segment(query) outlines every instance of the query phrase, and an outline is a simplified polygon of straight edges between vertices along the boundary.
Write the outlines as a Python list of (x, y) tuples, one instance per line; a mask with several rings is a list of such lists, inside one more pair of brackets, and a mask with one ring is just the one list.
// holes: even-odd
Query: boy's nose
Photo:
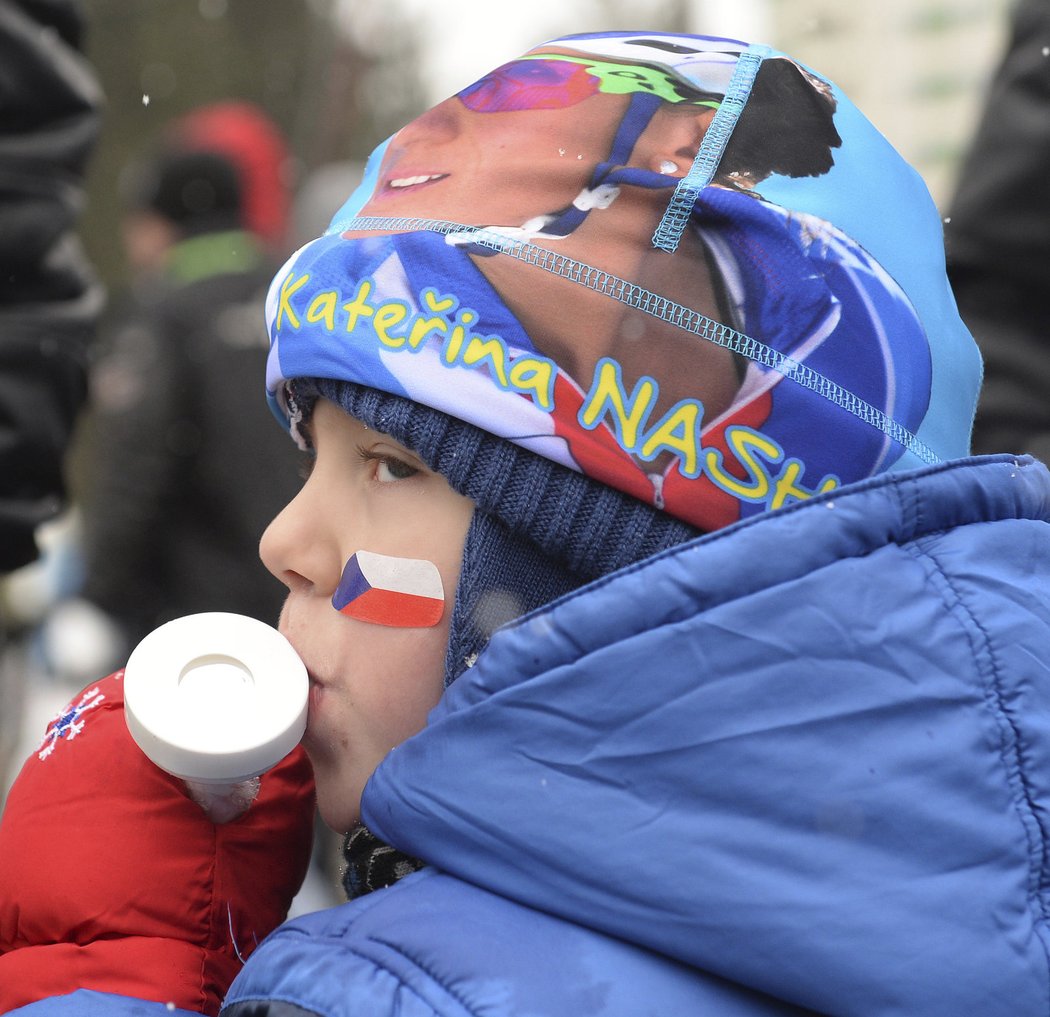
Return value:
[(260, 540), (259, 549), (260, 558), (267, 569), (286, 585), (290, 585), (287, 576), (290, 571), (289, 544), (286, 534), (288, 527), (287, 515), (291, 507), (290, 502), (270, 523), (264, 531)]
[(267, 569), (291, 591), (307, 586), (323, 588), (329, 585), (333, 591), (338, 579), (338, 551), (328, 547), (318, 525), (319, 509), (310, 505), (309, 481), (296, 497), (277, 515), (264, 532), (260, 541), (260, 556)]

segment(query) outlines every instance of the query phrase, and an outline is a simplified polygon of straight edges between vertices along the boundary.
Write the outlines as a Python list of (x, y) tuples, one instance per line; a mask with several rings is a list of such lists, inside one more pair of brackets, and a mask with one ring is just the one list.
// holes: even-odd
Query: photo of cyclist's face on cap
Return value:
[[(584, 65), (572, 60), (539, 57), (507, 64), (413, 121), (396, 135), (387, 150), (376, 191), (367, 208), (378, 213), (396, 207), (400, 214), (432, 214), (436, 202), (450, 219), (478, 224), (515, 225), (566, 207), (589, 185), (596, 167), (610, 158), (617, 131), (630, 108), (631, 94), (602, 91), (599, 80)], [(706, 105), (689, 107), (678, 125), (682, 152), (657, 153), (655, 137), (643, 139), (644, 123), (629, 150), (619, 153), (630, 165), (678, 177), (686, 173), (715, 108)], [(655, 116), (659, 103), (648, 113)]]

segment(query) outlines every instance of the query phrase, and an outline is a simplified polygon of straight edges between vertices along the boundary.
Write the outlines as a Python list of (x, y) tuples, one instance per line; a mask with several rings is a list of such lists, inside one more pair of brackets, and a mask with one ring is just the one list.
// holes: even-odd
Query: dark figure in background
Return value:
[[(257, 542), (269, 519), (297, 484), (286, 476), (291, 455), (280, 429), (258, 399), (266, 335), (259, 308), (274, 267), (274, 243), (255, 229), (244, 199), (252, 185), (235, 153), (205, 146), (177, 123), (160, 152), (135, 174), (122, 231), (136, 282), (104, 338), (108, 349), (94, 376), (94, 412), (87, 441), (91, 457), (84, 515), (87, 576), (83, 595), (117, 622), (130, 646), (167, 619), (201, 611), (234, 611), (276, 624), (282, 589), (258, 561)], [(224, 103), (220, 113), (229, 119), (229, 135), (251, 140), (253, 125), (262, 124), (257, 110)], [(285, 214), (287, 194), (274, 191), (271, 205)]]
[(75, 238), (74, 229), (83, 201), (83, 172), (97, 134), (101, 95), (94, 75), (80, 53), (82, 28), (78, 5), (55, 0), (46, 4), (0, 0), (0, 387), (0, 574), (25, 565), (37, 556), (34, 534), (39, 525), (56, 515), (64, 503), (63, 460), (75, 421), (86, 394), (87, 353), (102, 300), (101, 291)]
[(985, 357), (985, 381), (975, 425), (974, 452), (1006, 451), (1027, 452), (1050, 462), (1050, 304), (1047, 296), (1050, 285), (1050, 5), (1044, 0), (1021, 0), (1013, 7), (1007, 48), (990, 87), (983, 116), (962, 169), (947, 228), (949, 274), (963, 315)]

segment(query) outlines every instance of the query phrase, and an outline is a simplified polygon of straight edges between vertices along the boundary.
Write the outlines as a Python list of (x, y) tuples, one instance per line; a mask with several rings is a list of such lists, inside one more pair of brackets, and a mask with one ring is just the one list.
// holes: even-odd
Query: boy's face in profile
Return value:
[[(470, 500), (452, 491), (443, 477), (426, 469), (417, 457), (388, 436), (370, 429), (324, 399), (318, 401), (307, 430), (317, 456), (302, 490), (268, 528), (261, 542), (262, 561), (290, 590), (279, 626), (301, 656), (312, 680), (307, 729), (303, 743), (314, 766), (320, 815), (335, 831), (347, 831), (357, 822), (362, 788), (377, 765), (392, 748), (421, 729), (443, 690), (445, 651), (466, 534), (474, 507)], [(387, 626), (342, 615), (331, 602), (348, 560), (359, 551), (432, 562), (440, 573), (445, 599), (439, 622), (427, 627)]]

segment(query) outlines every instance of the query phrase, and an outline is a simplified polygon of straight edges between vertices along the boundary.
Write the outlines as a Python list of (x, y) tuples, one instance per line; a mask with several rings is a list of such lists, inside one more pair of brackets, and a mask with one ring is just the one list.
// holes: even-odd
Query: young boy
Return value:
[[(297, 253), (276, 277), (268, 300), (270, 396), (314, 464), (303, 489), (263, 537), (262, 557), (290, 590), (280, 626), (304, 659), (313, 682), (306, 740), (323, 818), (347, 837), (347, 905), (287, 922), (255, 951), (226, 994), (225, 1017), (358, 1014), (1037, 1014), (1050, 991), (1045, 910), (1050, 607), (1050, 475), (1030, 458), (965, 459), (981, 366), (945, 283), (939, 218), (917, 178), (835, 87), (780, 54), (724, 39), (612, 32), (558, 40), (504, 66), (410, 125), (376, 153), (363, 183), (323, 236)], [(140, 1013), (112, 995), (98, 1013)], [(60, 998), (25, 1013), (63, 1013)]]

